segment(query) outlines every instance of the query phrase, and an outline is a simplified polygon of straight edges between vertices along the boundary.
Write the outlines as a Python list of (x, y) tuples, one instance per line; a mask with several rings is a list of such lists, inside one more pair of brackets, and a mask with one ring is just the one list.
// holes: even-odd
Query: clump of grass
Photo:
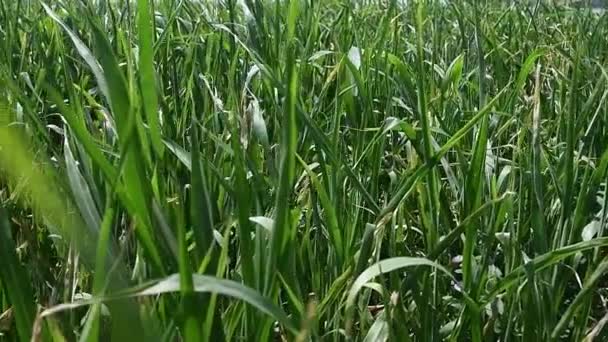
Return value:
[(606, 225), (608, 152), (607, 17), (600, 13), (544, 4), (506, 4), (496, 1), (385, 1), (151, 1), (16, 1), (0, 2), (0, 163), (1, 177), (0, 262), (0, 331), (8, 340), (233, 340), (362, 341), (515, 340), (606, 340)]

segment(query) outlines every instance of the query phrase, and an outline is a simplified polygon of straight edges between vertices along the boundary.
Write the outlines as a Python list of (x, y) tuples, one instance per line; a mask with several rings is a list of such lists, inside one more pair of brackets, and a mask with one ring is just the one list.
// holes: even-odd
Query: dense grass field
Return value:
[(180, 0), (0, 0), (0, 341), (608, 341), (608, 297), (608, 195), (608, 15), (587, 10), (548, 5), (543, 2), (347, 0), (222, 1)]

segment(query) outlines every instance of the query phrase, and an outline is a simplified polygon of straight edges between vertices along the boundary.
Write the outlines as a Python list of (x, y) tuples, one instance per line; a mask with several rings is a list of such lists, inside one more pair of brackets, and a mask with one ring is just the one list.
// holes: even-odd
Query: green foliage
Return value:
[(452, 1), (243, 0), (31, 1), (0, 1), (0, 335), (9, 340), (142, 340), (359, 341), (483, 341), (606, 340), (607, 251), (608, 104), (608, 17), (601, 12), (548, 5), (544, 2)]

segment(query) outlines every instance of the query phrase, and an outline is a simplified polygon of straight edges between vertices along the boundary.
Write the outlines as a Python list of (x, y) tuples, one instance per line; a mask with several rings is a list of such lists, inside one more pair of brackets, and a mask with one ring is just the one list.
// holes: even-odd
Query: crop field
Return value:
[(608, 341), (608, 121), (608, 15), (596, 9), (544, 1), (250, 0), (0, 0), (0, 341)]

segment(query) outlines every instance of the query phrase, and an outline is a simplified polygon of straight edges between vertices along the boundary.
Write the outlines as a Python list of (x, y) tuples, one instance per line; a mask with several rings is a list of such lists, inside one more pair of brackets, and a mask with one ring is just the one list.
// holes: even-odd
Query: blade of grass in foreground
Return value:
[(276, 197), (276, 211), (275, 224), (273, 228), (271, 240), (270, 255), (266, 267), (264, 294), (270, 294), (275, 273), (275, 268), (284, 250), (287, 240), (291, 238), (290, 207), (290, 199), (295, 172), (295, 160), (297, 140), (296, 113), (297, 91), (298, 78), (296, 62), (293, 49), (289, 49), (287, 65), (287, 72), (288, 90), (286, 99), (282, 132), (281, 170), (279, 181), (279, 186)]
[(150, 17), (149, 0), (138, 0), (138, 19), (139, 41), (139, 61), (140, 83), (143, 105), (150, 129), (152, 145), (159, 157), (163, 157), (163, 149), (164, 147), (161, 136), (161, 128), (158, 115), (158, 103), (154, 73), (154, 67), (153, 34), (154, 25)]
[[(113, 118), (116, 122), (124, 157), (123, 164), (125, 168), (125, 187), (132, 203), (131, 208), (137, 211), (140, 228), (135, 231), (159, 272), (164, 273), (164, 266), (161, 260), (160, 253), (155, 245), (151, 229), (152, 225), (150, 218), (148, 204), (144, 194), (150, 194), (148, 187), (150, 183), (145, 183), (144, 169), (140, 151), (136, 151), (139, 146), (137, 139), (131, 144), (130, 134), (131, 130), (129, 116), (132, 112), (125, 78), (121, 71), (111, 45), (100, 28), (91, 20), (94, 40), (100, 53), (99, 62), (88, 48), (72, 30), (45, 4), (40, 2), (51, 18), (61, 26), (75, 45), (78, 52), (92, 70), (98, 84), (110, 105), (112, 110)], [(106, 173), (113, 172), (103, 162), (103, 158), (97, 158)], [(89, 151), (93, 150), (89, 143)], [(80, 129), (81, 136), (84, 131)]]
[[(112, 229), (112, 222), (114, 218), (115, 211), (113, 207), (113, 201), (109, 199), (106, 204), (106, 208), (100, 228), (99, 240), (96, 251), (96, 255), (95, 270), (93, 284), (93, 295), (98, 296), (103, 296), (104, 289), (108, 274), (108, 262), (111, 261), (109, 257), (112, 249), (111, 241)], [(95, 303), (89, 312), (88, 318), (79, 341), (86, 342), (94, 342), (99, 340), (99, 336), (101, 316), (101, 305)]]
[[(236, 199), (239, 224), (239, 242), (241, 270), (245, 285), (255, 287), (257, 282), (256, 279), (260, 279), (256, 275), (253, 259), (254, 251), (251, 236), (253, 229), (250, 219), (252, 207), (252, 193), (251, 188), (247, 179), (247, 167), (245, 155), (237, 131), (235, 122), (233, 125), (231, 139), (231, 143), (234, 153), (234, 170), (235, 176), (234, 178), (235, 188), (240, 189)], [(258, 283), (256, 287), (260, 287)]]
[(12, 304), (18, 336), (23, 341), (30, 341), (33, 324), (36, 314), (36, 309), (33, 292), (30, 281), (25, 270), (17, 256), (14, 241), (11, 235), (11, 228), (9, 224), (7, 212), (2, 208), (0, 208), (0, 282), (6, 294), (8, 301)]
[[(417, 92), (418, 114), (422, 128), (423, 158), (426, 165), (430, 165), (433, 155), (433, 148), (432, 123), (429, 118), (430, 114), (427, 109), (425, 55), (424, 46), (424, 29), (426, 6), (426, 1), (418, 1), (416, 9), (415, 22), (416, 20), (417, 82)], [(426, 180), (424, 188), (424, 196), (419, 197), (420, 203), (427, 202), (426, 209), (421, 213), (423, 225), (425, 229), (427, 254), (434, 249), (438, 239), (440, 205), (438, 185), (437, 172), (434, 167), (430, 167), (426, 175)], [(436, 290), (436, 281), (426, 273), (424, 279), (424, 292), (423, 297), (426, 297), (429, 305), (421, 305), (422, 328), (429, 333), (429, 337), (432, 341), (438, 330), (437, 324), (432, 318), (431, 308), (436, 306), (438, 299), (438, 293)], [(430, 216), (430, 220), (424, 219)]]
[[(433, 157), (433, 152), (431, 128), (431, 124), (427, 110), (425, 70), (424, 51), (423, 46), (425, 1), (419, 1), (416, 11), (417, 59), (418, 75), (417, 79), (418, 97), (418, 109), (419, 119), (422, 125), (424, 162), (430, 164)], [(434, 248), (438, 235), (437, 231), (438, 227), (439, 197), (436, 173), (432, 167), (427, 174), (427, 181), (426, 194), (430, 201), (429, 206), (429, 211), (432, 217), (431, 223), (432, 227), (427, 227), (427, 248), (429, 252)]]
[(197, 314), (197, 306), (201, 303), (200, 298), (194, 295), (194, 288), (192, 276), (192, 269), (188, 254), (188, 249), (185, 222), (178, 222), (177, 232), (178, 236), (178, 261), (181, 299), (182, 313), (184, 315), (183, 328), (184, 340), (188, 342), (193, 341), (197, 341), (201, 339), (202, 332), (201, 331), (202, 323)]
[(452, 277), (451, 273), (442, 266), (430, 260), (424, 258), (406, 257), (395, 257), (393, 258), (385, 259), (371, 266), (362, 272), (356, 279), (351, 286), (346, 301), (346, 310), (347, 314), (346, 319), (346, 332), (349, 337), (352, 333), (352, 317), (354, 313), (354, 306), (357, 295), (363, 286), (372, 279), (383, 274), (391, 272), (402, 268), (420, 266), (429, 266), (439, 270), (451, 277)]
[[(200, 147), (198, 121), (193, 117), (191, 156), (191, 184), (192, 188), (191, 193), (191, 206), (190, 211), (192, 218), (193, 231), (195, 240), (197, 245), (198, 256), (202, 258), (214, 247), (214, 240), (213, 235), (214, 221), (213, 214), (208, 191), (206, 184), (205, 173), (201, 165), (200, 158)], [(208, 272), (215, 273), (215, 260), (211, 260), (211, 268)]]
[[(193, 290), (197, 293), (213, 293), (237, 299), (250, 304), (261, 312), (269, 316), (281, 324), (292, 333), (297, 334), (298, 330), (297, 327), (284, 311), (258, 292), (237, 282), (206, 275), (193, 274)], [(180, 274), (174, 274), (159, 280), (152, 281), (142, 285), (126, 289), (111, 296), (101, 297), (95, 297), (90, 300), (85, 300), (62, 304), (47, 309), (40, 313), (39, 318), (41, 319), (68, 310), (72, 310), (77, 308), (94, 304), (108, 302), (120, 299), (150, 296), (157, 296), (163, 294), (180, 292), (182, 287), (180, 283)]]
[[(201, 166), (200, 155), (200, 143), (198, 121), (193, 116), (192, 135), (192, 150), (191, 154), (192, 158), (191, 187), (191, 206), (190, 211), (192, 219), (192, 228), (199, 253), (203, 257), (204, 272), (208, 274), (213, 274), (217, 271), (218, 254), (213, 235), (214, 223), (213, 210), (209, 192), (206, 183), (205, 173)], [(202, 333), (203, 339), (210, 338), (215, 341), (221, 341), (225, 340), (223, 329), (220, 320), (220, 316), (215, 306), (215, 300), (207, 295), (197, 297), (201, 304), (207, 314), (204, 319), (205, 323)], [(189, 313), (191, 317), (187, 319), (194, 319), (195, 311), (192, 307)]]
[[(55, 181), (57, 176), (54, 169), (46, 167), (44, 162), (36, 160), (32, 154), (19, 131), (13, 127), (1, 127), (0, 132), (0, 165), (6, 173), (7, 178), (12, 181), (28, 180), (18, 198), (30, 202), (35, 211), (46, 224), (51, 233), (62, 238), (54, 245), (59, 250), (65, 247), (64, 241), (76, 247), (85, 267), (91, 267), (95, 262), (95, 249), (98, 239), (97, 230), (85, 229), (87, 226), (79, 215), (72, 202), (61, 193), (66, 189), (61, 189)], [(113, 326), (112, 333), (116, 338), (123, 339), (135, 336), (143, 336), (141, 323), (134, 307), (119, 302), (110, 307), (110, 311), (117, 321)], [(113, 289), (122, 284), (124, 280), (118, 272), (114, 272), (111, 284)], [(37, 335), (42, 327), (39, 325), (33, 330)], [(42, 330), (42, 334), (46, 334), (46, 330)], [(125, 317), (129, 317), (128, 321)]]
[[(489, 123), (488, 116), (484, 116), (481, 120), (479, 129), (475, 137), (473, 153), (466, 176), (464, 198), (464, 215), (468, 216), (481, 206), (483, 192), (485, 183), (486, 157), (488, 145)], [(477, 298), (479, 289), (476, 284), (482, 272), (473, 272), (477, 268), (475, 256), (475, 248), (477, 241), (477, 232), (479, 228), (479, 222), (470, 222), (465, 229), (465, 236), (462, 268), (464, 289), (475, 298)], [(482, 38), (479, 9), (479, 4), (474, 2), (475, 38), (478, 61), (478, 85), (479, 99), (478, 108), (484, 108), (486, 99), (486, 70)], [(482, 338), (481, 316), (477, 313), (471, 312), (467, 310), (466, 315), (469, 317), (465, 320), (469, 322), (473, 342), (481, 342)]]
[[(285, 328), (294, 333), (298, 332), (296, 326), (282, 310), (267, 299), (254, 290), (234, 281), (222, 279), (210, 276), (200, 275), (193, 275), (193, 288), (196, 293), (214, 293), (238, 299), (250, 304), (259, 310), (280, 322)], [(180, 287), (178, 275), (166, 277), (155, 285), (147, 288), (135, 295), (139, 296), (157, 295), (160, 294), (174, 292), (178, 291)]]
[(117, 58), (108, 39), (102, 30), (96, 23), (91, 21), (91, 26), (99, 57), (100, 63), (103, 68), (104, 74), (110, 88), (111, 104), (112, 111), (117, 123), (121, 153), (121, 164), (124, 169), (124, 183), (125, 189), (135, 210), (134, 216), (138, 219), (138, 227), (135, 231), (156, 270), (163, 275), (166, 271), (166, 264), (162, 262), (161, 253), (155, 241), (151, 216), (150, 204), (153, 197), (150, 182), (146, 181), (147, 177), (145, 163), (143, 159), (144, 153), (141, 142), (135, 132), (137, 123), (136, 114), (132, 108), (126, 79), (120, 68)]

